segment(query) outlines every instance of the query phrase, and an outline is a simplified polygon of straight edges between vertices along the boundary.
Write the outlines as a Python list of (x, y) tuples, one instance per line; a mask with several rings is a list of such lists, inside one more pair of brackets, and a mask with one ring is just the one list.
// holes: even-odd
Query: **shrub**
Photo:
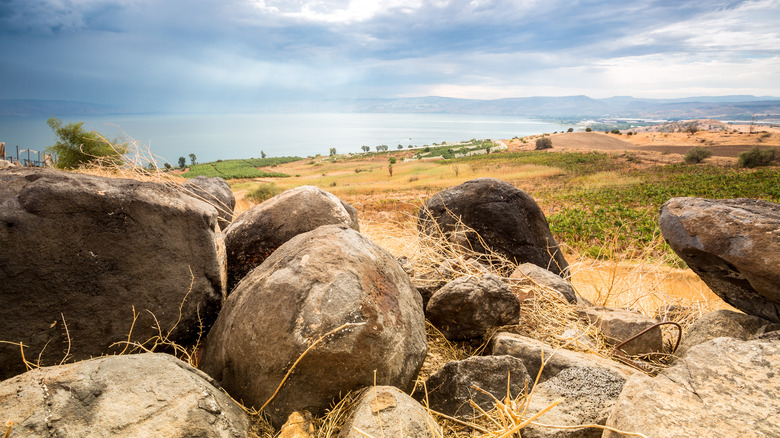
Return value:
[(762, 149), (755, 147), (749, 151), (743, 152), (739, 155), (738, 162), (739, 167), (752, 168), (769, 165), (768, 164), (775, 159), (775, 149)]
[(696, 164), (701, 162), (712, 155), (711, 150), (703, 147), (697, 146), (687, 151), (684, 157), (684, 161), (689, 164)]
[(551, 138), (546, 136), (537, 139), (535, 149), (538, 150), (548, 149), (553, 147)]
[(251, 190), (247, 193), (246, 198), (254, 202), (260, 203), (277, 195), (281, 193), (281, 189), (278, 188), (275, 184), (271, 183), (261, 183), (255, 188)]
[(590, 127), (586, 127), (585, 131), (588, 132), (592, 132), (592, 128)]
[(612, 134), (616, 134), (620, 135), (621, 133), (618, 129), (614, 129), (610, 131)]
[(575, 130), (571, 127), (569, 128), (568, 128), (567, 132), (570, 133), (571, 133)]
[(83, 122), (71, 123), (63, 126), (61, 120), (51, 116), (47, 123), (57, 137), (57, 143), (46, 148), (47, 152), (56, 155), (56, 167), (64, 169), (72, 169), (88, 163), (102, 161), (106, 164), (122, 164), (122, 154), (127, 153), (127, 146), (123, 144), (116, 144), (117, 140), (109, 141), (95, 131), (86, 132), (83, 128)]

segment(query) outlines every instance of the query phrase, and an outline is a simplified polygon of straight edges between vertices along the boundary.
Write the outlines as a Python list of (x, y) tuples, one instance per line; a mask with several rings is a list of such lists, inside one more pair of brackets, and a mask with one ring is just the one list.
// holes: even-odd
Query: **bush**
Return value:
[(546, 136), (537, 139), (535, 149), (538, 150), (548, 149), (553, 147), (551, 138)]
[(613, 135), (614, 134), (620, 135), (621, 133), (618, 129), (614, 129), (610, 131)]
[(775, 149), (762, 149), (755, 147), (749, 151), (744, 152), (739, 155), (738, 162), (739, 167), (752, 168), (769, 165), (768, 164), (775, 159)]
[(592, 132), (592, 128), (590, 127), (586, 127), (585, 132)]
[(118, 165), (123, 163), (121, 155), (127, 152), (126, 144), (116, 144), (117, 140), (109, 141), (95, 131), (86, 132), (83, 128), (83, 122), (71, 123), (63, 126), (61, 120), (52, 117), (46, 122), (54, 132), (57, 138), (57, 143), (46, 148), (47, 152), (56, 155), (56, 167), (64, 169), (72, 169), (94, 161), (101, 161), (109, 165)]
[(689, 164), (696, 164), (701, 162), (712, 155), (711, 150), (706, 148), (697, 146), (687, 151), (684, 157), (684, 161)]
[(275, 184), (271, 183), (261, 183), (259, 186), (251, 190), (247, 193), (246, 198), (254, 202), (260, 203), (277, 195), (281, 193), (281, 189), (278, 188)]
[(575, 130), (571, 127), (569, 128), (568, 128), (567, 132), (570, 133), (571, 133)]

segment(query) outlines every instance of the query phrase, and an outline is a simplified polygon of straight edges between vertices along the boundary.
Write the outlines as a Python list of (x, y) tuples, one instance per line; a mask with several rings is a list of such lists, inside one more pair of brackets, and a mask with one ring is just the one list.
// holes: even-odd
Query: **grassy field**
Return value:
[[(557, 240), (563, 246), (574, 273), (572, 281), (581, 294), (598, 303), (625, 306), (651, 315), (659, 306), (672, 303), (700, 306), (703, 311), (728, 307), (703, 284), (665, 244), (656, 220), (661, 204), (672, 197), (687, 196), (718, 198), (747, 197), (780, 202), (780, 168), (738, 169), (733, 161), (714, 160), (696, 165), (682, 164), (682, 156), (643, 151), (548, 151), (514, 151), (438, 160), (415, 159), (413, 151), (394, 151), (345, 157), (308, 159), (279, 165), (276, 169), (292, 176), (284, 179), (260, 178), (230, 183), (239, 198), (263, 184), (282, 190), (306, 184), (318, 186), (340, 197), (357, 208), (361, 219), (361, 230), (397, 256), (419, 257), (416, 246), (415, 213), (423, 202), (438, 191), (477, 177), (493, 177), (505, 180), (526, 191), (539, 203)], [(390, 155), (398, 158), (391, 175), (388, 168)], [(252, 203), (239, 200), (239, 209), (251, 207)]]
[(193, 178), (198, 176), (215, 177), (220, 177), (227, 180), (231, 179), (254, 178), (285, 177), (290, 176), (284, 173), (271, 171), (260, 169), (260, 167), (275, 167), (282, 164), (300, 160), (300, 157), (276, 157), (272, 158), (255, 158), (236, 160), (227, 160), (193, 165), (189, 167), (189, 171), (180, 174), (186, 178)]

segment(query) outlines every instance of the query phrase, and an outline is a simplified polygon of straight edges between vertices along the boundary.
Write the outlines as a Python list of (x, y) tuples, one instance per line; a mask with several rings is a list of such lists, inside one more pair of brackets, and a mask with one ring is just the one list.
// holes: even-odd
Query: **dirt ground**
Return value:
[[(588, 151), (596, 150), (616, 152), (620, 151), (649, 152), (683, 155), (692, 148), (698, 146), (705, 147), (711, 150), (714, 157), (737, 158), (741, 152), (747, 151), (755, 147), (775, 149), (780, 156), (780, 130), (773, 127), (771, 131), (748, 133), (728, 131), (700, 131), (694, 134), (686, 133), (640, 132), (633, 135), (621, 134), (607, 134), (599, 132), (582, 132), (552, 134), (553, 149)], [(503, 140), (511, 151), (534, 150), (536, 136), (526, 138), (527, 144), (518, 139)]]

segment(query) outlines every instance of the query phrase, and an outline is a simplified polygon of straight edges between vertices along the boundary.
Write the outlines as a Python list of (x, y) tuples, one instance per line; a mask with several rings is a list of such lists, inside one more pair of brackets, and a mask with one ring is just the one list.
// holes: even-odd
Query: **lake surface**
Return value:
[[(323, 113), (300, 114), (263, 113), (230, 115), (128, 115), (59, 117), (64, 123), (83, 122), (86, 130), (95, 130), (109, 138), (131, 138), (150, 148), (154, 154), (175, 165), (181, 155), (189, 160), (189, 154), (194, 152), (199, 162), (227, 159), (260, 157), (262, 149), (268, 156), (298, 155), (303, 157), (329, 153), (330, 148), (336, 148), (338, 153), (361, 152), (361, 146), (366, 145), (373, 151), (377, 145), (387, 145), (394, 150), (398, 144), (420, 146), (436, 143), (488, 138), (501, 139), (565, 130), (570, 126), (511, 116), (464, 115), (452, 114), (423, 114), (351, 113), (345, 114)], [(47, 117), (0, 117), (0, 141), (5, 141), (7, 153), (15, 154), (15, 146), (24, 149), (41, 150), (56, 141), (54, 135), (46, 123)]]

